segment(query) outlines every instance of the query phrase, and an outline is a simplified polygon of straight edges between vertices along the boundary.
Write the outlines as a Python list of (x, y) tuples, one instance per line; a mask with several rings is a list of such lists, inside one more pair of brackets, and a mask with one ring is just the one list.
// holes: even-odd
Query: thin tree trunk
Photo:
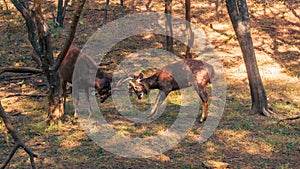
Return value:
[(103, 23), (106, 24), (108, 19), (108, 10), (110, 1), (108, 0), (106, 0), (106, 3), (104, 11), (104, 19)]
[(232, 0), (226, 0), (226, 4), (229, 15), (239, 43), (242, 51), (244, 60), (246, 67), (249, 82), (252, 101), (251, 113), (260, 113), (266, 116), (270, 116), (271, 111), (268, 108), (268, 104), (266, 94), (259, 72), (257, 64), (251, 35), (250, 30), (250, 23), (247, 4), (245, 0), (238, 0), (240, 1)]
[(171, 18), (172, 10), (172, 0), (165, 0), (165, 6), (166, 22), (166, 36), (167, 34), (166, 39), (166, 49), (169, 51), (173, 52), (173, 37), (172, 20), (172, 16)]
[(191, 19), (190, 8), (191, 4), (190, 0), (185, 0), (185, 10), (186, 22), (187, 20), (186, 24), (187, 38), (188, 44), (186, 48), (186, 58), (192, 58), (191, 51), (191, 47), (193, 46), (194, 40), (194, 33), (192, 32), (191, 25)]
[(61, 28), (62, 27), (64, 26), (64, 21), (66, 10), (67, 5), (69, 1), (70, 0), (58, 0), (57, 15), (56, 20)]

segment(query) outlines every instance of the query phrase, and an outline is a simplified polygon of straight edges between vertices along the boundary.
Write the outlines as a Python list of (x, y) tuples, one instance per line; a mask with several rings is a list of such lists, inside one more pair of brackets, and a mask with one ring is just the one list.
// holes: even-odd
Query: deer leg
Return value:
[(200, 86), (199, 85), (197, 92), (200, 98), (201, 98), (202, 104), (202, 114), (200, 120), (201, 123), (205, 121), (208, 115), (208, 104), (209, 98), (207, 93), (205, 89), (206, 88), (204, 88)]
[(168, 95), (170, 91), (165, 92), (161, 90), (159, 90), (159, 92), (158, 97), (157, 97), (153, 107), (149, 115), (149, 116), (153, 116), (156, 115), (158, 109), (161, 105), (165, 99), (167, 95)]
[[(74, 95), (73, 99), (74, 107), (74, 118), (76, 118), (77, 120), (78, 116), (78, 112), (77, 108), (79, 100), (79, 89), (77, 85), (72, 85), (72, 92)], [(73, 84), (75, 84), (74, 82)]]
[(207, 97), (206, 101), (202, 103), (202, 113), (200, 121), (201, 123), (205, 121), (207, 119), (208, 115), (208, 105), (209, 97)]
[(63, 96), (62, 94), (63, 98), (63, 105), (62, 109), (65, 113), (66, 98), (66, 90), (67, 82), (63, 80), (61, 80), (62, 89), (63, 91)]
[(90, 119), (90, 118), (93, 113), (93, 111), (90, 103), (89, 94), (89, 88), (85, 88), (85, 92), (87, 96), (88, 106), (89, 104), (89, 111), (88, 109), (89, 113), (88, 119)]

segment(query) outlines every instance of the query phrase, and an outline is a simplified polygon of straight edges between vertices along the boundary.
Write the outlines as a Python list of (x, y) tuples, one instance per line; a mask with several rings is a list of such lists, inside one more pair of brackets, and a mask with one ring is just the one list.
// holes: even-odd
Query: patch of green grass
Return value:
[(254, 3), (252, 6), (253, 9), (256, 9), (261, 8), (265, 6), (265, 4), (261, 3)]
[(34, 124), (29, 124), (28, 127), (24, 127), (27, 128), (26, 131), (29, 131), (29, 128), (33, 133), (34, 131), (35, 135), (44, 135), (47, 127), (44, 123), (32, 123)]
[(268, 137), (264, 139), (262, 139), (262, 142), (265, 142), (272, 147), (278, 150), (282, 149), (281, 148), (282, 141), (280, 137), (276, 137), (276, 135), (268, 135)]
[(270, 159), (268, 158), (266, 158), (261, 161), (261, 162), (253, 164), (257, 167), (263, 169), (268, 168), (266, 167), (267, 165), (270, 161)]
[(17, 164), (13, 164), (13, 168), (19, 169), (17, 168), (23, 168), (19, 165), (21, 164), (15, 163)]
[(45, 152), (45, 156), (48, 157), (56, 157), (57, 155), (57, 149), (49, 149)]
[(98, 155), (103, 153), (103, 149), (100, 147), (97, 151), (97, 153)]
[(292, 135), (292, 133), (290, 129), (284, 128), (275, 127), (271, 127), (269, 130), (274, 134), (278, 134), (288, 136)]
[(285, 163), (287, 164), (283, 164), (278, 167), (278, 169), (290, 169), (291, 168), (289, 163)]
[(48, 126), (45, 131), (46, 131), (50, 133), (54, 133), (59, 131), (60, 129), (60, 125), (58, 124), (53, 124), (55, 125)]
[(83, 144), (81, 145), (85, 146), (89, 146), (91, 141), (85, 140), (80, 142)]
[(146, 137), (154, 136), (154, 133), (146, 130), (142, 132), (142, 134), (145, 138)]
[(294, 142), (289, 142), (286, 144), (286, 148), (291, 149), (297, 148), (296, 147), (296, 143)]
[(102, 162), (105, 160), (105, 156), (104, 158), (103, 156), (98, 159)]

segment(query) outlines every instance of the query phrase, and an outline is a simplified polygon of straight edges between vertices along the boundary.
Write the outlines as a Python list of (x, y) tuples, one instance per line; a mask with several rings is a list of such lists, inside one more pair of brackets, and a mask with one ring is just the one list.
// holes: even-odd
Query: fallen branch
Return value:
[(5, 78), (5, 80), (10, 82), (11, 81), (23, 79), (27, 79), (36, 77), (41, 75), (42, 73), (39, 74), (39, 73), (35, 74), (28, 74), (24, 75), (20, 74), (20, 76), (7, 76), (2, 78)]
[(300, 119), (300, 115), (293, 117), (291, 117), (279, 120), (278, 123), (282, 122), (283, 121), (293, 120)]
[(42, 73), (44, 72), (40, 69), (38, 69), (30, 67), (19, 67), (10, 66), (6, 67), (0, 68), (0, 76), (3, 73), (7, 72), (18, 73), (30, 73), (37, 74)]
[(30, 157), (31, 167), (34, 169), (35, 169), (34, 158), (35, 157), (37, 157), (37, 155), (32, 152), (29, 148), (27, 148), (20, 138), (18, 133), (16, 129), (13, 127), (2, 106), (1, 101), (0, 103), (0, 117), (2, 118), (5, 125), (8, 131), (11, 135), (15, 142), (15, 145), (10, 153), (8, 157), (5, 161), (1, 167), (1, 169), (4, 169), (10, 161), (15, 153), (19, 147), (22, 147), (29, 156)]
[(24, 93), (12, 93), (14, 94), (9, 94), (2, 97), (4, 98), (15, 97), (20, 96), (31, 97), (35, 98), (40, 97), (45, 97), (48, 95), (46, 94), (36, 94), (32, 93), (34, 94)]

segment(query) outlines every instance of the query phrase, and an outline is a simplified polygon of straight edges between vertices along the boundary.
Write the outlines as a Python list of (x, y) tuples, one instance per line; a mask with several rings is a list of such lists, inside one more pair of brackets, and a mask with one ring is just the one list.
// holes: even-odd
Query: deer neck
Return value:
[(159, 88), (157, 77), (158, 79), (158, 77), (154, 75), (152, 76), (151, 76), (142, 80), (141, 82), (142, 82), (148, 85), (149, 89), (158, 89), (158, 86)]

